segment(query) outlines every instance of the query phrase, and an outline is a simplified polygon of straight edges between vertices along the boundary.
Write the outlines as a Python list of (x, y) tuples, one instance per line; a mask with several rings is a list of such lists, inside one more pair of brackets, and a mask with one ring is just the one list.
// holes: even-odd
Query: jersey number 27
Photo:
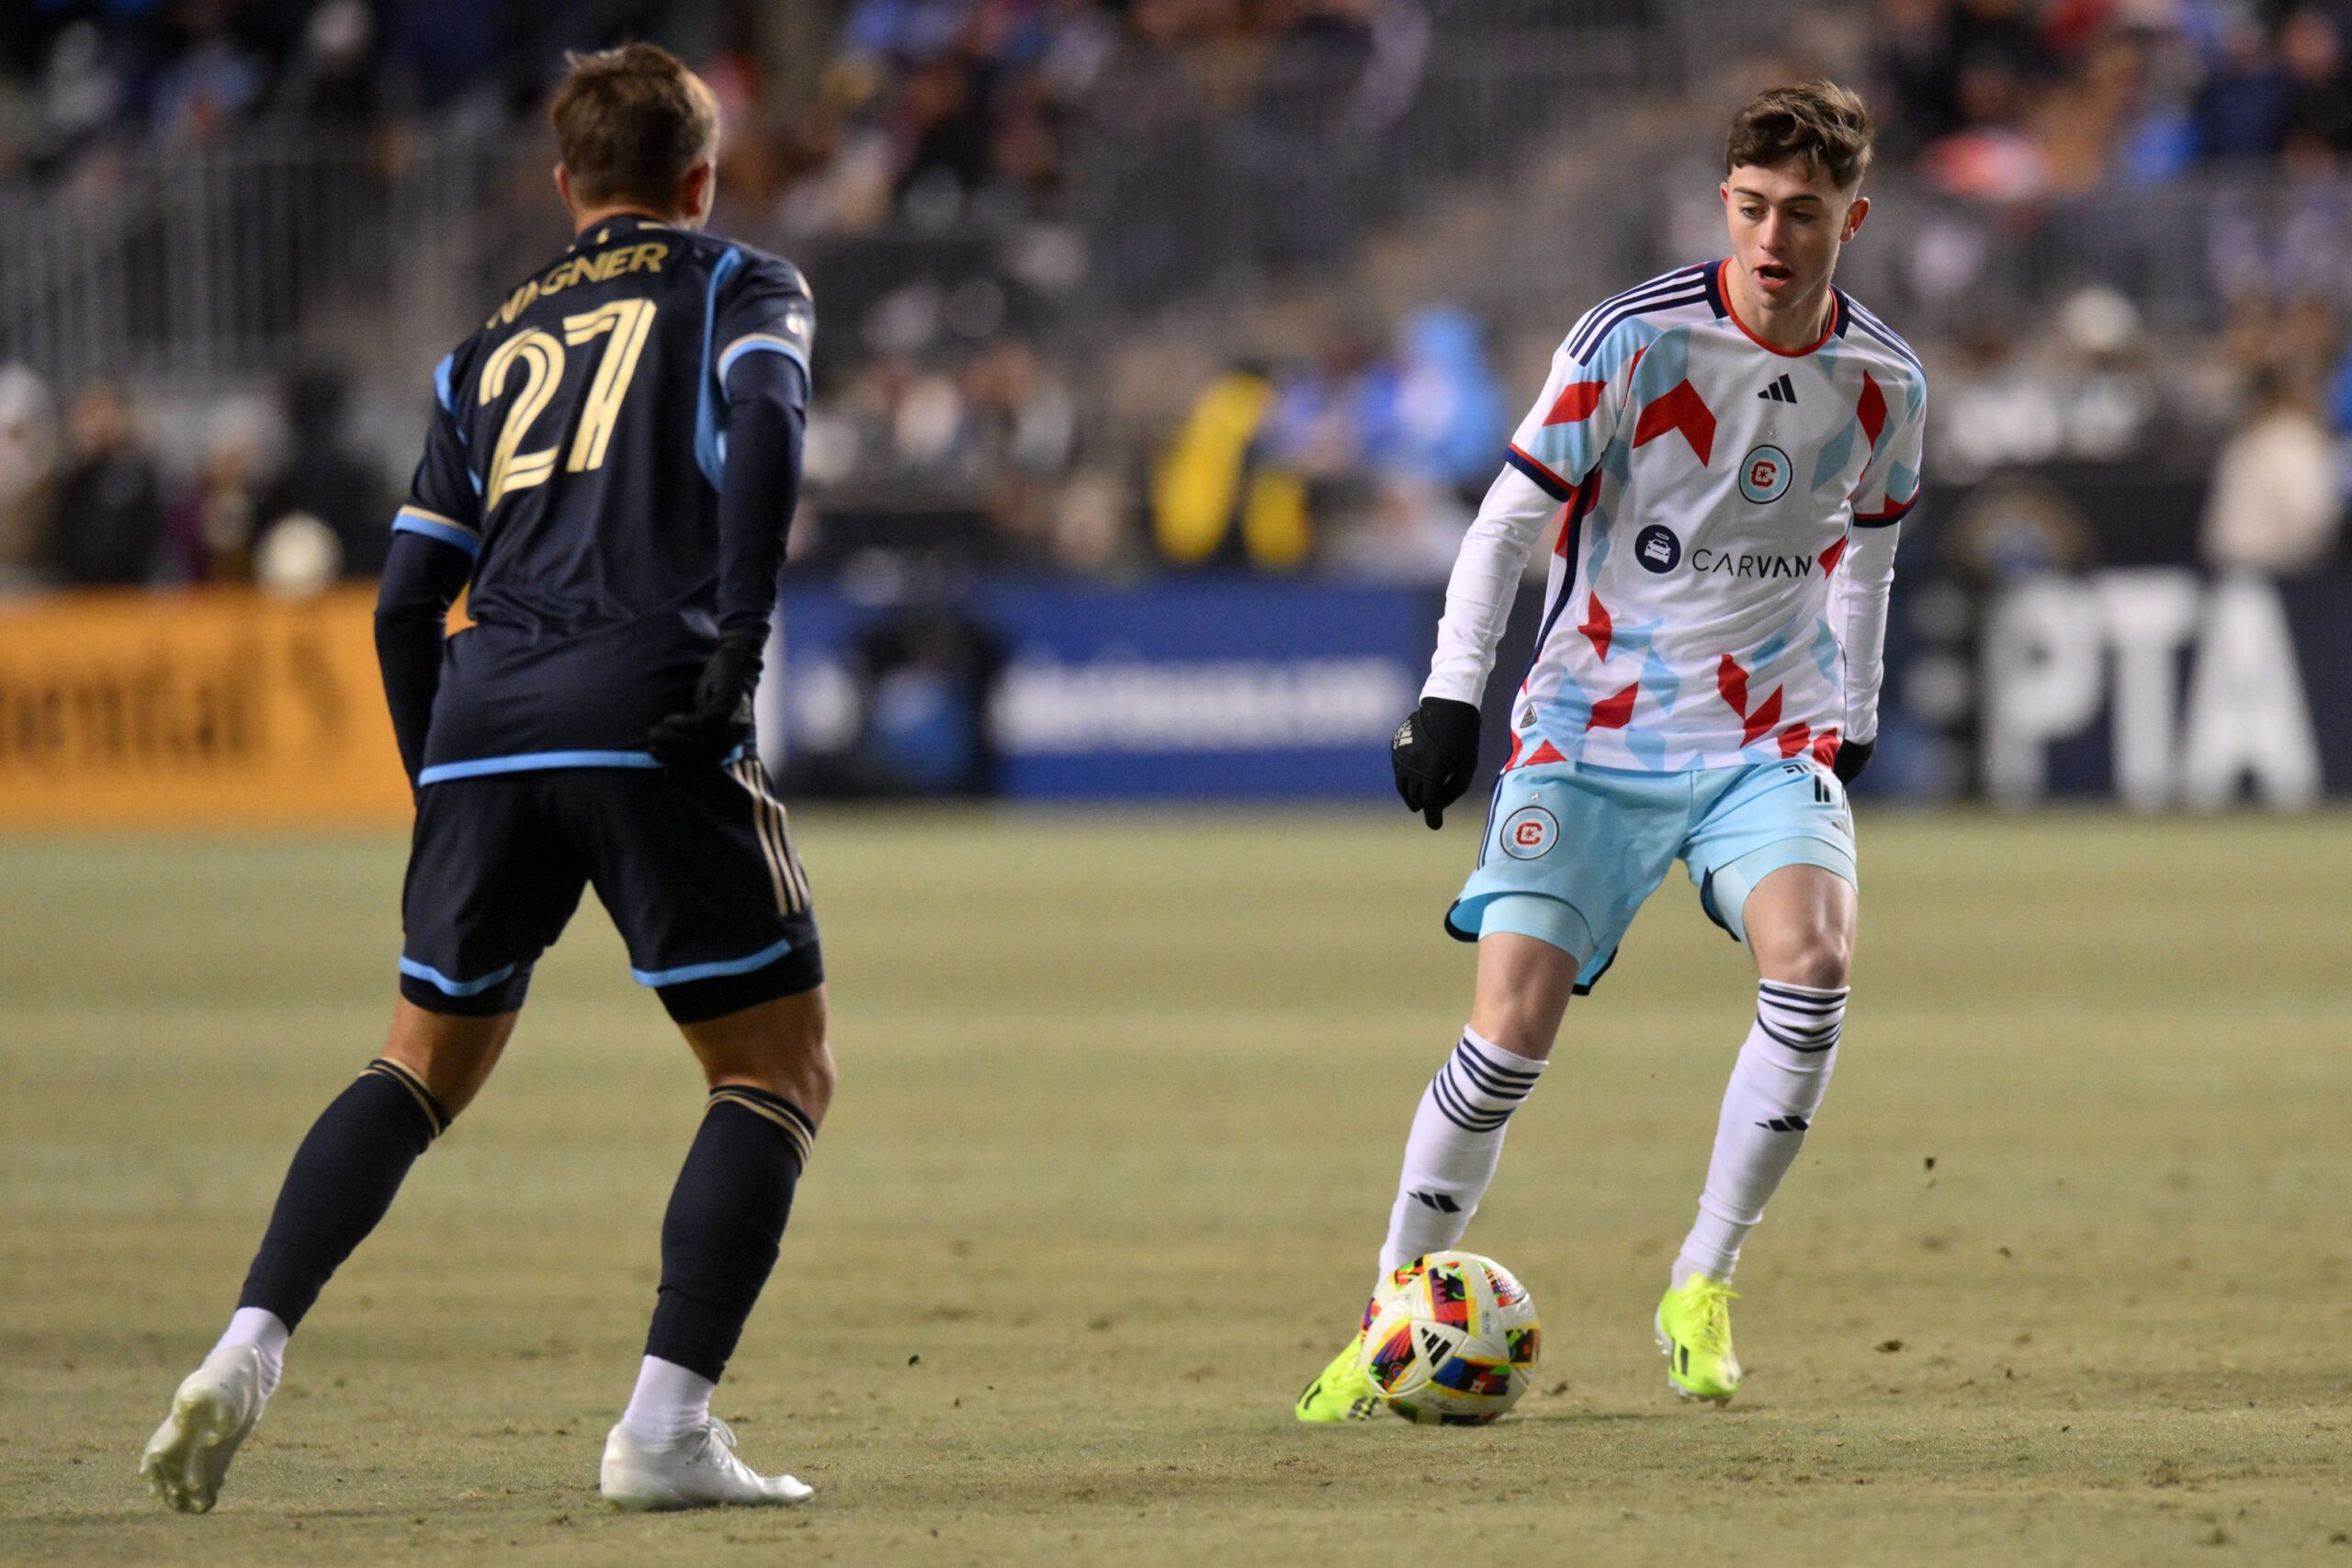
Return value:
[(522, 366), (523, 384), (504, 420), (493, 449), (485, 485), (484, 512), (493, 509), (506, 494), (544, 484), (554, 471), (559, 449), (553, 446), (528, 452), (519, 449), (562, 385), (567, 344), (578, 347), (604, 335), (607, 340), (583, 402), (565, 468), (570, 472), (594, 470), (604, 463), (611, 434), (651, 326), (657, 307), (648, 299), (614, 300), (589, 311), (564, 318), (561, 340), (543, 329), (530, 329), (503, 343), (484, 365), (480, 399), (485, 404), (503, 396), (515, 366)]

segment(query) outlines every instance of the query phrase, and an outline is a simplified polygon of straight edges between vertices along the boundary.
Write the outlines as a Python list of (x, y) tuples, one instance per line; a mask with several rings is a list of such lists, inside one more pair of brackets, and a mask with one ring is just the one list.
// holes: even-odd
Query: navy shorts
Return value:
[(633, 979), (654, 989), (678, 1022), (695, 1023), (816, 987), (824, 978), (808, 880), (789, 838), (786, 816), (754, 756), (723, 765), (685, 770), (579, 768), (477, 775), (434, 784), (422, 789), (403, 894), (402, 995), (417, 1006), (444, 1014), (487, 1015), (519, 1009), (535, 960), (560, 934), (591, 884), (626, 942)]

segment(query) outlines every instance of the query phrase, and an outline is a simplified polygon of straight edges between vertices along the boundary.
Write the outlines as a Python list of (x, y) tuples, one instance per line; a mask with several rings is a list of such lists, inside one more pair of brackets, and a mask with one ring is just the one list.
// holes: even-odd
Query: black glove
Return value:
[(1874, 743), (1846, 739), (1841, 741), (1832, 765), (1832, 772), (1842, 784), (1850, 784), (1867, 768), (1874, 750)]
[(1398, 793), (1408, 808), (1422, 813), (1430, 829), (1441, 828), (1443, 810), (1461, 797), (1472, 783), (1477, 761), (1480, 716), (1476, 705), (1450, 699), (1425, 698), (1396, 729), (1392, 739), (1392, 761)]
[(658, 761), (672, 767), (718, 763), (752, 736), (752, 694), (762, 670), (766, 636), (757, 633), (723, 634), (696, 682), (693, 709), (666, 716), (654, 725), (647, 739), (648, 749)]

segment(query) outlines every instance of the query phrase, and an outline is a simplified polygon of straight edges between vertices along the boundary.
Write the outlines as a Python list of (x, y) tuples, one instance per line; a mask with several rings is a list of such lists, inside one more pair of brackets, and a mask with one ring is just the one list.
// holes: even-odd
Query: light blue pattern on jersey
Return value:
[[(1551, 929), (1589, 931), (1591, 950), (1580, 953), (1579, 987), (1588, 988), (1610, 964), (1636, 912), (1679, 858), (1712, 919), (1740, 936), (1740, 902), (1766, 871), (1794, 863), (1819, 865), (1856, 884), (1854, 832), (1844, 787), (1828, 770), (1807, 758), (1660, 774), (1571, 762), (1519, 768), (1502, 775), (1493, 797), (1479, 863), (1445, 917), (1449, 934), (1467, 942), (1486, 933), (1488, 906), (1531, 894), (1566, 906), (1582, 921), (1559, 920)], [(1715, 899), (1713, 888), (1726, 882), (1737, 888), (1737, 898)], [(1506, 928), (1556, 940), (1520, 919)]]
[(1849, 461), (1853, 445), (1860, 434), (1859, 423), (1845, 425), (1838, 434), (1823, 446), (1811, 483), (1810, 488), (1817, 491), (1839, 475)]
[(702, 355), (698, 372), (695, 454), (698, 468), (714, 489), (721, 483), (726, 447), (724, 386), (714, 371), (713, 359), (718, 294), (744, 261), (741, 249), (729, 246), (714, 265), (707, 288), (702, 334)]
[(1689, 365), (1689, 327), (1671, 326), (1660, 331), (1645, 321), (1634, 323), (1650, 333), (1639, 365), (1634, 370), (1631, 385), (1634, 400), (1641, 404), (1656, 400), (1687, 377)]
[[(1654, 700), (1659, 712), (1670, 711), (1679, 696), (1680, 682), (1653, 642), (1648, 647), (1640, 675), (1642, 692)], [(1627, 734), (1627, 750), (1647, 768), (1663, 772), (1665, 765), (1665, 738), (1660, 729), (1645, 728)]]
[(1833, 628), (1827, 619), (1816, 619), (1815, 635), (1810, 650), (1824, 679), (1838, 679), (1841, 650)]
[[(1578, 483), (1597, 466), (1608, 465), (1621, 480), (1630, 475), (1630, 449), (1616, 426), (1625, 402), (1623, 398), (1604, 396), (1595, 412), (1586, 418), (1544, 425), (1530, 438), (1531, 454), (1567, 484)], [(1646, 386), (1652, 374), (1651, 362), (1663, 333), (1659, 326), (1640, 315), (1623, 317), (1605, 333), (1577, 375), (1577, 380), (1613, 385), (1638, 354), (1641, 357), (1630, 382)], [(1692, 300), (1675, 300), (1677, 307), (1687, 307)]]

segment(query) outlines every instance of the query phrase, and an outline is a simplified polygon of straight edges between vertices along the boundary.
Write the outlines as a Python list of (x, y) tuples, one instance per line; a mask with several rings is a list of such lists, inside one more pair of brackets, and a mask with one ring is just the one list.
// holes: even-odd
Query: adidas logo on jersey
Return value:
[(1793, 404), (1797, 401), (1790, 377), (1784, 373), (1774, 382), (1769, 385), (1757, 395), (1761, 399)]

